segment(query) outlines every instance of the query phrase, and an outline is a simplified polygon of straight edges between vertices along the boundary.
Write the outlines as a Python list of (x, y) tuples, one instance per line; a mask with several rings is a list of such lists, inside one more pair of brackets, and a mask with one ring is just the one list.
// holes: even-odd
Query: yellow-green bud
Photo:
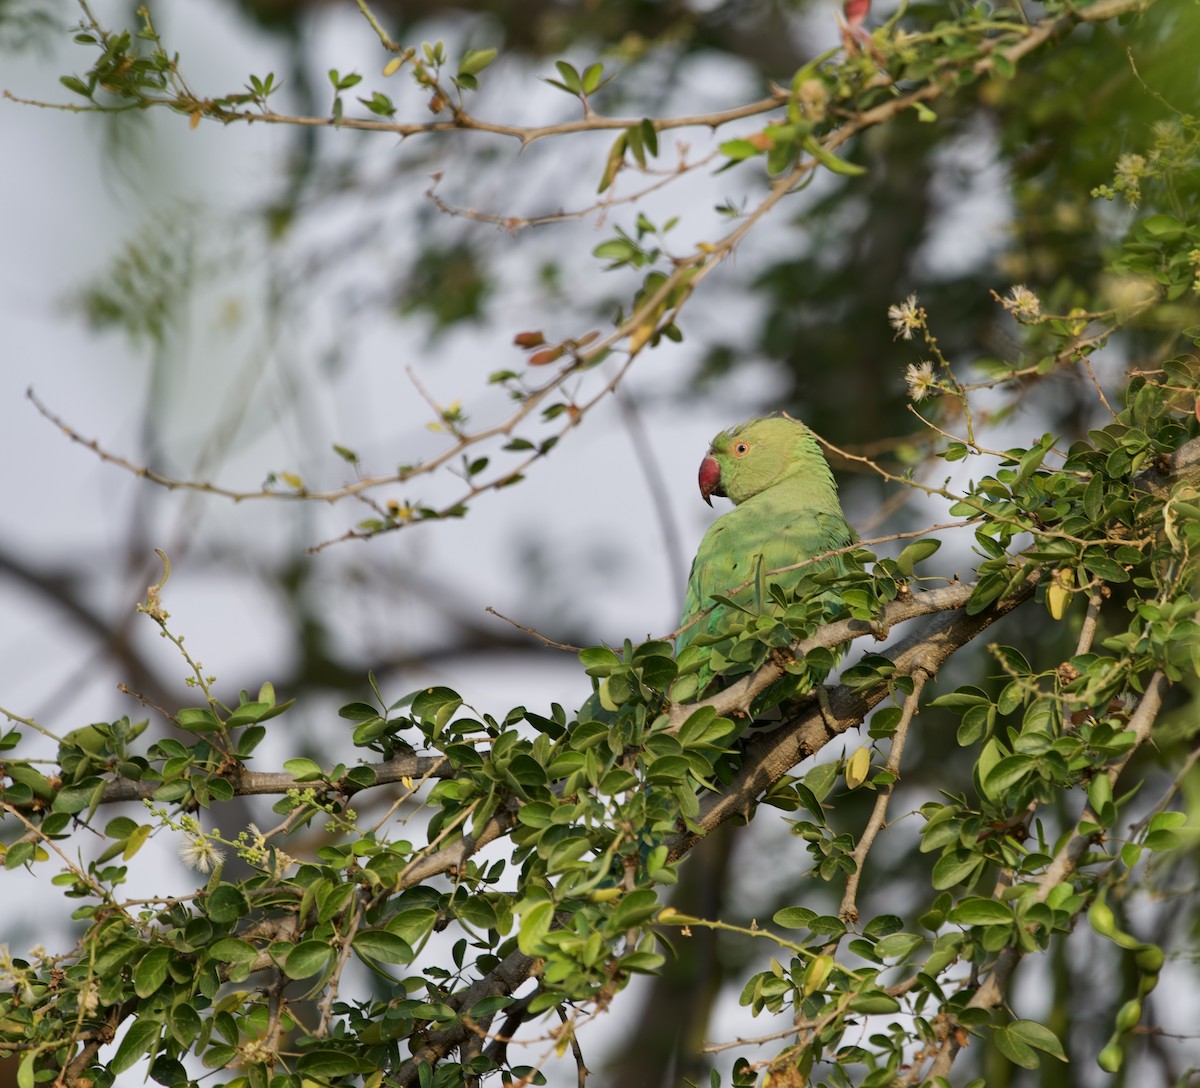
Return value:
[(1128, 1000), (1121, 1008), (1116, 1018), (1115, 1029), (1116, 1034), (1123, 1034), (1133, 1029), (1141, 1019), (1142, 1013), (1142, 1003), (1139, 997)]
[(1156, 975), (1163, 967), (1165, 959), (1162, 949), (1158, 945), (1148, 944), (1138, 951), (1135, 958), (1136, 966), (1143, 972)]
[(1102, 896), (1098, 896), (1089, 907), (1088, 914), (1088, 920), (1095, 932), (1104, 937), (1111, 938), (1117, 933), (1117, 929), (1115, 915)]
[(1097, 1056), (1097, 1062), (1103, 1070), (1109, 1073), (1117, 1073), (1123, 1064), (1124, 1050), (1119, 1041), (1114, 1040), (1109, 1042)]

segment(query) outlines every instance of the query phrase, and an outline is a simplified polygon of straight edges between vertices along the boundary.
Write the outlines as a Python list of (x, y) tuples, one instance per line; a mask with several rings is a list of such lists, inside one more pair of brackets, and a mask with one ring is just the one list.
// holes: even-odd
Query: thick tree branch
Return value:
[(1200, 438), (1194, 438), (1178, 448), (1163, 463), (1155, 465), (1137, 477), (1136, 484), (1159, 495), (1163, 495), (1178, 483), (1196, 485), (1200, 482)]
[(435, 1064), (462, 1044), (472, 1033), (462, 1019), (478, 1002), (488, 997), (511, 994), (537, 972), (540, 961), (519, 951), (513, 951), (487, 975), (474, 983), (458, 996), (455, 1005), (461, 1016), (447, 1027), (427, 1034), (422, 1045), (388, 1078), (388, 1083), (404, 1088), (417, 1082), (421, 1063)]
[[(877, 621), (848, 619), (829, 624), (812, 637), (797, 644), (794, 652), (797, 657), (818, 648), (833, 648), (867, 635), (879, 638), (879, 632), (914, 618), (957, 609), (966, 603), (974, 588), (974, 584), (954, 583), (945, 587), (916, 594), (909, 594), (887, 604)], [(772, 660), (756, 671), (706, 699), (693, 704), (678, 704), (670, 710), (668, 731), (677, 732), (692, 714), (702, 707), (712, 707), (719, 716), (746, 714), (755, 698), (787, 674), (783, 661)]]
[[(678, 858), (725, 820), (750, 812), (757, 798), (792, 768), (824, 747), (829, 741), (862, 723), (870, 711), (891, 694), (886, 684), (863, 691), (842, 684), (829, 692), (826, 708), (811, 700), (800, 713), (780, 727), (752, 737), (746, 746), (742, 764), (725, 792), (704, 796), (694, 825), (667, 840), (672, 860)], [(986, 611), (969, 616), (963, 607), (943, 612), (883, 653), (894, 663), (896, 675), (935, 676), (946, 659), (1033, 595), (1038, 582), (1033, 576), (1011, 594)]]

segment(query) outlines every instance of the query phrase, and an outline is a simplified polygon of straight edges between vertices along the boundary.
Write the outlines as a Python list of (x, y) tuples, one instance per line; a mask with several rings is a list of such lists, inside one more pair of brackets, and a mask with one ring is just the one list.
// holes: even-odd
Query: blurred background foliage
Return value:
[[(688, 365), (650, 357), (642, 365), (676, 370), (636, 394), (650, 420), (722, 404), (730, 422), (760, 411), (785, 409), (846, 450), (870, 454), (891, 470), (924, 472), (923, 424), (911, 414), (902, 369), (921, 357), (920, 346), (897, 341), (886, 310), (916, 292), (946, 357), (964, 368), (1017, 357), (1015, 324), (989, 293), (1026, 283), (1050, 310), (1126, 305), (1128, 284), (1108, 266), (1134, 211), (1128, 200), (1100, 201), (1092, 192), (1171, 137), (1163, 123), (1200, 112), (1200, 10), (1194, 0), (1160, 0), (1138, 17), (1084, 25), (1026, 59), (1011, 78), (988, 78), (937, 102), (935, 119), (912, 112), (865, 135), (851, 154), (868, 172), (852, 182), (828, 176), (777, 211), (769, 239), (753, 239), (722, 272), (701, 312), (683, 317)], [(508, 171), (512, 149), (469, 133), (406, 141), (291, 127), (265, 169), (274, 175), (269, 194), (232, 209), (176, 205), (163, 193), (150, 221), (100, 276), (77, 286), (77, 306), (97, 329), (119, 329), (153, 359), (139, 462), (173, 468), (163, 406), (179, 394), (191, 308), (220, 282), (238, 282), (261, 355), (284, 361), (272, 405), (301, 435), (369, 327), (416, 345), (431, 367), (464, 330), (497, 354), (531, 316), (563, 336), (607, 326), (623, 289), (579, 244), (594, 227), (569, 220), (515, 234), (465, 214), (447, 214), (419, 195), (432, 187), (450, 206), (502, 216), (543, 216), (592, 203), (605, 145), (532, 147), (517, 185)], [(476, 113), (522, 120), (544, 107), (520, 96), (559, 57), (599, 60), (621, 77), (602, 93), (605, 113), (639, 116), (700, 112), (766, 92), (838, 38), (829, 4), (751, 0), (535, 0), (475, 4), (385, 0), (373, 6), (396, 41), (450, 40), (458, 48), (498, 48), (507, 68), (482, 91)], [(533, 668), (546, 651), (485, 616), (454, 582), (438, 583), (373, 544), (329, 581), (290, 545), (257, 553), (256, 576), (276, 594), (292, 644), (287, 674), (273, 679), (291, 697), (360, 695), (369, 668), (383, 678), (461, 654), (513, 654)], [(683, 944), (670, 972), (642, 986), (624, 1043), (606, 1059), (603, 1081), (650, 1088), (705, 1076), (696, 1048), (739, 985), (748, 944), (707, 932)], [(836, 910), (830, 890), (773, 859), (798, 848), (780, 825), (744, 836), (725, 828), (689, 860), (675, 902), (684, 912), (746, 923), (794, 900), (797, 879), (817, 910)], [(238, 14), (245, 36), (281, 56), (289, 111), (318, 116), (329, 112), (330, 29), (338, 42), (357, 15), (349, 0), (209, 0)], [(569, 561), (549, 551), (536, 524), (520, 526), (512, 569), (527, 620), (577, 644), (611, 636), (575, 591), (569, 568), (580, 564), (616, 580), (658, 540), (577, 539)], [(1102, 423), (1087, 374), (1075, 367), (1030, 385), (991, 420), (1023, 437), (1051, 430), (1069, 440)], [(352, 580), (363, 595), (408, 593), (437, 618), (401, 642), (354, 645), (330, 625), (330, 604)], [(12, 556), (7, 571), (80, 612), (147, 695), (168, 704), (171, 683), (129, 646), (125, 624), (89, 610), (83, 566), (49, 585), (33, 561)], [(913, 798), (966, 789), (971, 762), (936, 711), (923, 713), (904, 781)], [(1091, 985), (1094, 966), (1057, 957), (1040, 983), (1056, 1017), (1095, 1022), (1096, 1046), (1107, 1032), (1115, 997)], [(865, 532), (906, 530), (932, 521), (929, 506), (897, 504), (876, 477), (837, 462), (850, 518)], [(1154, 368), (1177, 349), (1177, 328), (1158, 311), (1096, 357), (1104, 381), (1131, 367)], [(71, 5), (0, 0), (0, 48), (30, 51), (77, 17)], [(924, 883), (928, 868), (913, 832), (907, 849), (873, 856), (863, 895), (903, 909), (908, 882)], [(142, 115), (106, 117), (108, 154), (115, 174), (133, 173), (157, 151)], [(990, 1086), (1097, 1084), (1092, 1066), (1051, 1064), (1031, 1075), (985, 1053), (976, 1059)], [(1008, 620), (1032, 660), (1069, 657), (1074, 634), (1028, 607)], [(195, 466), (219, 464), (246, 420), (232, 403), (216, 425), (190, 421)], [(1193, 171), (1170, 189), (1146, 185), (1136, 214), (1195, 208), (1200, 175)], [(1196, 885), (1193, 864), (1155, 874), (1174, 893), (1165, 925), (1196, 926), (1180, 892)], [(994, 688), (994, 661), (978, 646), (952, 662), (952, 681)], [(140, 565), (152, 542), (136, 513), (130, 519), (127, 561)], [(850, 794), (836, 819), (861, 827), (870, 797)], [(1154, 1049), (1166, 1083), (1186, 1075), (1163, 1049)], [(943, 399), (930, 418), (953, 430), (952, 398)], [(262, 378), (253, 351), (246, 356), (243, 389)], [(611, 208), (604, 228), (633, 219), (630, 208)], [(216, 570), (228, 555), (213, 542), (204, 555)], [(938, 12), (944, 4), (911, 4), (913, 17)], [(1195, 727), (1178, 725), (1179, 744)]]

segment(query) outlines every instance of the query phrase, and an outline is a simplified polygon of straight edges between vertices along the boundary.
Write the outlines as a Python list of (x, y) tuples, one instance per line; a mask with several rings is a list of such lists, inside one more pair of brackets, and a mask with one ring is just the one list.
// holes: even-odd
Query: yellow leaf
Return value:
[(846, 784), (849, 789), (856, 789), (864, 782), (870, 769), (870, 762), (871, 756), (869, 748), (864, 746), (858, 749), (850, 758), (847, 763), (845, 773)]
[(1053, 619), (1057, 621), (1062, 619), (1070, 600), (1072, 587), (1075, 579), (1074, 570), (1069, 567), (1054, 573), (1052, 582), (1047, 591), (1046, 602), (1049, 611)]
[(383, 76), (388, 77), (394, 74), (404, 64), (404, 57), (392, 57), (384, 67), (382, 71)]
[(619, 898), (622, 894), (622, 889), (618, 887), (609, 887), (595, 890), (588, 894), (588, 901), (595, 903), (602, 903), (611, 902)]
[(289, 472), (281, 472), (280, 477), (284, 483), (295, 490), (302, 490), (304, 487), (302, 477), (295, 473)]
[(123, 852), (123, 860), (130, 860), (140, 849), (147, 839), (152, 829), (151, 825), (147, 824), (137, 827), (127, 840)]
[(619, 706), (611, 697), (609, 693), (609, 678), (606, 677), (599, 682), (598, 689), (598, 696), (601, 706), (605, 709), (612, 712), (619, 710)]
[(821, 988), (828, 976), (834, 964), (833, 956), (828, 955), (820, 955), (810, 962), (804, 973), (803, 980), (803, 993), (807, 997)]
[(656, 321), (649, 321), (638, 325), (629, 335), (629, 348), (630, 354), (636, 354), (647, 342), (656, 330)]
[(1071, 594), (1060, 584), (1056, 582), (1048, 588), (1046, 599), (1048, 609), (1053, 619), (1057, 621), (1063, 618)]

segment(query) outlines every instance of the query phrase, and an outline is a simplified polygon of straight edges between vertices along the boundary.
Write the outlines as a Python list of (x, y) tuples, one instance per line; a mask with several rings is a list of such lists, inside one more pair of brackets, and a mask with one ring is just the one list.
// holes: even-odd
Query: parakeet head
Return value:
[(810, 430), (801, 423), (783, 416), (774, 416), (750, 421), (717, 435), (699, 469), (699, 484), (701, 495), (711, 506), (711, 495), (727, 497), (737, 505), (783, 479), (801, 473), (815, 476), (823, 485), (832, 486), (832, 475), (818, 443)]

